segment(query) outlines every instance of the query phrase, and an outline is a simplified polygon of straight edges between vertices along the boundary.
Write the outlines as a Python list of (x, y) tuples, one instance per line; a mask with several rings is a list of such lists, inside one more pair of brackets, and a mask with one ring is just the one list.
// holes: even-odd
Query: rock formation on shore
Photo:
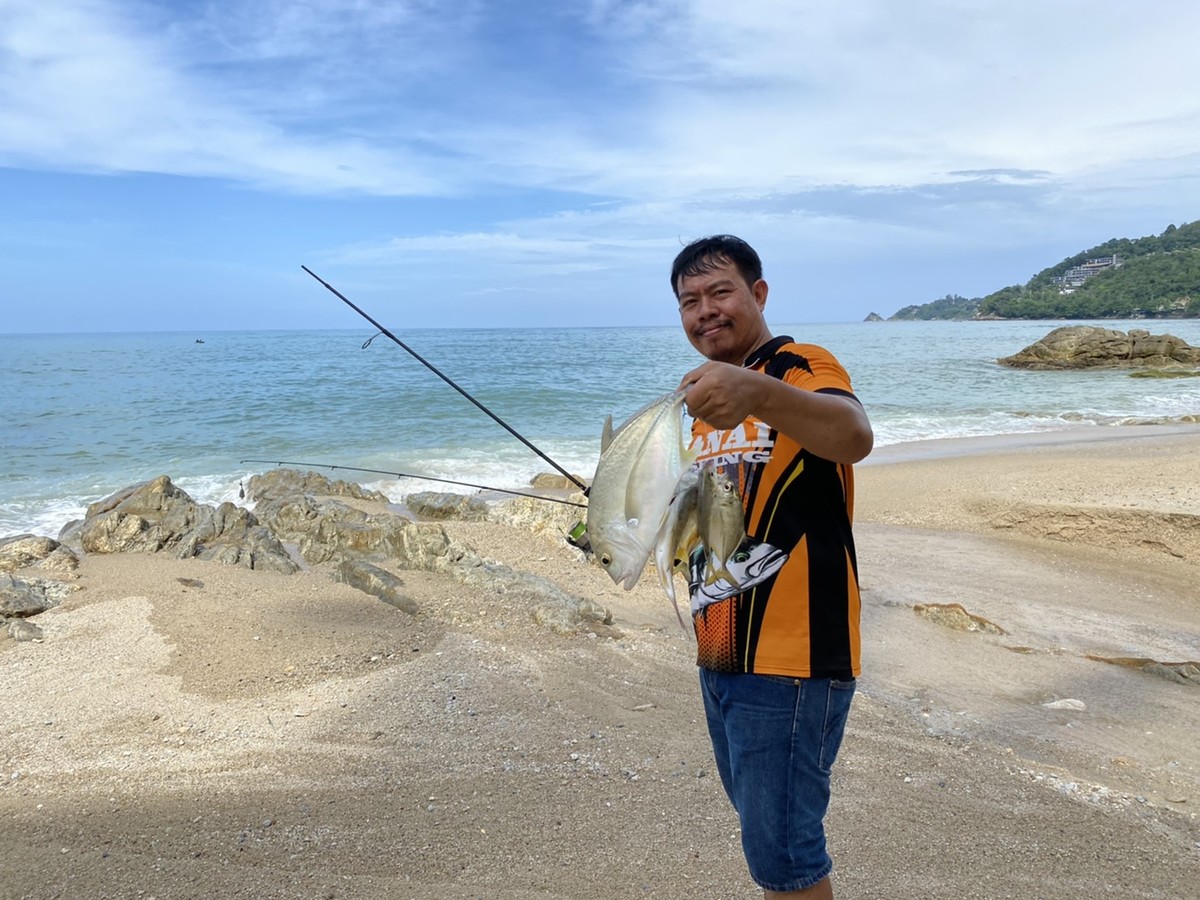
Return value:
[[(524, 598), (538, 624), (555, 631), (611, 631), (612, 613), (591, 600), (565, 592), (551, 581), (482, 559), (472, 547), (452, 540), (438, 521), (421, 521), (397, 511), (383, 494), (309, 472), (277, 469), (250, 479), (246, 488), (253, 510), (225, 502), (216, 507), (197, 503), (165, 475), (124, 489), (90, 506), (84, 519), (65, 526), (59, 540), (23, 534), (0, 542), (0, 624), (14, 639), (31, 640), (41, 637), (28, 619), (58, 604), (71, 587), (54, 580), (12, 577), (11, 572), (33, 566), (61, 571), (78, 565), (77, 554), (162, 553), (179, 559), (198, 558), (246, 568), (292, 574), (304, 568), (324, 567), (332, 579), (346, 583), (414, 616), (419, 613), (417, 604), (405, 595), (399, 571), (424, 571), (447, 575), (460, 582)], [(435, 518), (454, 516), (519, 525), (534, 531), (566, 533), (575, 510), (524, 496), (491, 504), (457, 495), (421, 494), (412, 503)]]
[(1173, 369), (1200, 368), (1200, 348), (1193, 347), (1181, 339), (1170, 334), (1154, 335), (1144, 329), (1132, 329), (1128, 332), (1087, 325), (1057, 327), (1045, 337), (1015, 354), (997, 360), (1000, 364), (1016, 368), (1037, 369), (1076, 369), (1102, 367)]

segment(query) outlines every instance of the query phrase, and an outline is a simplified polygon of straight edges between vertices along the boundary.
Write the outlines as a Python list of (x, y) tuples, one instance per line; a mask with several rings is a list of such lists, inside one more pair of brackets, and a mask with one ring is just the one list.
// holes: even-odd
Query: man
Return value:
[(748, 535), (716, 579), (701, 549), (690, 560), (690, 585), (702, 692), (714, 753), (723, 785), (741, 820), (743, 847), (750, 873), (767, 897), (833, 898), (823, 822), (829, 799), (830, 770), (839, 747), (860, 667), (858, 584), (851, 524), (853, 497), (852, 465), (869, 455), (874, 433), (842, 367), (826, 349), (771, 335), (763, 315), (768, 293), (757, 252), (737, 237), (722, 235), (693, 241), (675, 259), (670, 278), (688, 340), (708, 361), (683, 377), (698, 463), (718, 467), (739, 486)]

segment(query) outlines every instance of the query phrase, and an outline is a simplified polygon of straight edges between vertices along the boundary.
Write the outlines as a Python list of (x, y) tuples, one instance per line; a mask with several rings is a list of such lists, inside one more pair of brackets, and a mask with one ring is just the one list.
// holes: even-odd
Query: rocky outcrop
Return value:
[(308, 564), (339, 563), (347, 558), (382, 557), (401, 568), (440, 571), (454, 558), (450, 541), (443, 528), (435, 523), (418, 523), (386, 508), (362, 509), (320, 492), (279, 492), (263, 497), (258, 494), (256, 480), (250, 479), (248, 495), (256, 499), (255, 513), (279, 540), (295, 544), (299, 553)]
[(11, 572), (19, 569), (33, 568), (60, 575), (68, 576), (78, 568), (79, 562), (77, 555), (66, 546), (51, 538), (29, 534), (22, 534), (0, 540), (0, 572)]
[(6, 573), (0, 575), (0, 619), (26, 618), (42, 612), (56, 604), (47, 595), (44, 585), (34, 584)]
[(1147, 368), (1162, 369), (1200, 367), (1200, 350), (1169, 334), (1153, 335), (1146, 330), (1132, 329), (1128, 333), (1096, 326), (1078, 325), (1056, 328), (1045, 337), (1015, 354), (999, 359), (998, 363), (1015, 368), (1036, 369), (1076, 369), (1102, 367)]
[[(514, 603), (528, 608), (533, 620), (551, 630), (566, 633), (586, 631), (615, 636), (610, 610), (589, 600), (564, 591), (548, 579), (481, 559), (472, 547), (451, 540), (439, 521), (415, 521), (393, 510), (381, 494), (376, 498), (347, 493), (331, 494), (322, 478), (308, 473), (301, 481), (275, 471), (270, 483), (251, 478), (247, 485), (248, 496), (255, 501), (255, 512), (280, 540), (293, 544), (308, 564), (334, 563), (336, 578), (405, 611), (416, 613), (416, 605), (403, 594), (403, 581), (385, 568), (436, 572), (477, 589), (503, 594)], [(488, 504), (477, 498), (430, 492), (408, 497), (405, 506), (440, 519), (457, 518), (503, 522), (537, 531), (553, 527), (561, 536), (580, 516), (579, 509), (521, 496)], [(351, 505), (347, 496), (372, 502)]]
[[(588, 631), (615, 637), (610, 611), (591, 600), (568, 593), (548, 579), (482, 559), (471, 547), (451, 540), (439, 522), (416, 521), (398, 512), (383, 494), (308, 472), (281, 469), (249, 479), (247, 489), (254, 511), (225, 502), (215, 507), (197, 503), (166, 476), (124, 489), (90, 506), (84, 519), (63, 530), (62, 542), (26, 534), (0, 543), (0, 573), (54, 563), (63, 569), (79, 561), (65, 543), (74, 542), (84, 553), (166, 553), (178, 558), (196, 558), (290, 574), (300, 568), (289, 547), (310, 565), (331, 564), (333, 577), (412, 615), (420, 613), (415, 602), (405, 594), (403, 580), (389, 569), (435, 572), (482, 591), (495, 592), (528, 609), (531, 618), (548, 629), (561, 632)], [(40, 632), (26, 620), (58, 603), (71, 587), (60, 583), (18, 579), (7, 573), (0, 576), (0, 626), (19, 639), (39, 639)], [(561, 536), (579, 517), (578, 509), (520, 497), (496, 503), (497, 519), (537, 530), (552, 528)], [(493, 518), (493, 507), (455, 495), (430, 495), (418, 506), (448, 516)]]
[[(563, 541), (572, 527), (586, 516), (586, 507), (550, 502), (528, 497), (514, 497), (490, 505), (487, 520), (493, 522), (538, 533), (551, 535)], [(578, 503), (585, 501), (582, 493), (574, 493), (565, 499)]]
[(478, 496), (470, 496), (451, 493), (427, 491), (409, 494), (404, 501), (406, 507), (415, 515), (421, 518), (434, 520), (457, 519), (472, 521), (483, 521), (489, 519), (489, 510), (488, 503)]
[(8, 573), (0, 573), (0, 633), (19, 641), (40, 640), (42, 636), (41, 629), (28, 619), (59, 605), (66, 596), (78, 589), (75, 585), (51, 580), (18, 578)]
[(263, 500), (299, 494), (310, 494), (333, 497), (340, 497), (387, 504), (388, 498), (382, 492), (366, 490), (356, 483), (332, 479), (311, 471), (301, 471), (285, 468), (278, 468), (250, 478), (248, 485), (248, 494), (253, 499)]
[[(65, 597), (79, 588), (60, 579), (73, 578), (79, 563), (78, 558), (72, 551), (54, 539), (28, 534), (23, 534), (0, 540), (0, 638), (5, 635), (18, 641), (42, 640), (42, 630), (29, 619), (60, 604)], [(10, 573), (19, 570), (37, 570), (57, 577), (49, 579), (34, 577), (16, 577)]]
[(91, 505), (77, 531), (79, 544), (85, 552), (101, 554), (123, 552), (166, 553), (180, 559), (195, 558), (291, 574), (299, 568), (277, 538), (249, 511), (227, 502), (214, 507), (197, 503), (164, 475), (151, 481), (129, 487)]

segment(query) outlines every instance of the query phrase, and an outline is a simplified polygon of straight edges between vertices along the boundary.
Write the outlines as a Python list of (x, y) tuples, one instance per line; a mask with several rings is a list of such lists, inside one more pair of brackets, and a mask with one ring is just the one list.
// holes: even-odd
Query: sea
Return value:
[[(0, 537), (26, 533), (54, 536), (95, 502), (129, 486), (165, 474), (200, 503), (240, 502), (246, 480), (279, 464), (308, 468), (382, 491), (397, 503), (418, 490), (526, 489), (535, 474), (558, 470), (591, 478), (606, 415), (618, 424), (702, 362), (677, 326), (628, 328), (434, 329), (395, 334), (404, 345), (364, 330), (0, 334)], [(1043, 372), (1009, 369), (996, 363), (1069, 321), (770, 324), (773, 332), (829, 348), (845, 365), (874, 425), (877, 446), (933, 439), (1194, 420), (1200, 415), (1200, 377), (1136, 378), (1125, 371)], [(1111, 328), (1168, 332), (1200, 347), (1200, 320), (1089, 323)]]

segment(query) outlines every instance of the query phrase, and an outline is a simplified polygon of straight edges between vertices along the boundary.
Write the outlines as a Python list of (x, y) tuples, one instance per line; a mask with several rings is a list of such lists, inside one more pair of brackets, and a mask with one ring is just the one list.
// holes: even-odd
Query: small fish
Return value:
[(687, 631), (676, 597), (674, 587), (674, 572), (684, 564), (700, 541), (697, 516), (698, 502), (699, 470), (693, 467), (684, 472), (677, 484), (675, 493), (669, 504), (667, 516), (659, 533), (655, 548), (655, 565), (664, 590), (674, 607), (681, 626)]
[(715, 466), (703, 466), (700, 475), (697, 516), (699, 532), (708, 558), (705, 584), (710, 585), (723, 578), (735, 586), (741, 582), (727, 570), (730, 559), (745, 538), (743, 505), (736, 483)]
[(629, 590), (635, 586), (655, 545), (680, 477), (690, 468), (694, 455), (685, 446), (683, 425), (684, 391), (675, 391), (655, 399), (614, 431), (609, 416), (603, 428), (600, 459), (589, 490), (586, 530), (593, 552), (614, 582)]

